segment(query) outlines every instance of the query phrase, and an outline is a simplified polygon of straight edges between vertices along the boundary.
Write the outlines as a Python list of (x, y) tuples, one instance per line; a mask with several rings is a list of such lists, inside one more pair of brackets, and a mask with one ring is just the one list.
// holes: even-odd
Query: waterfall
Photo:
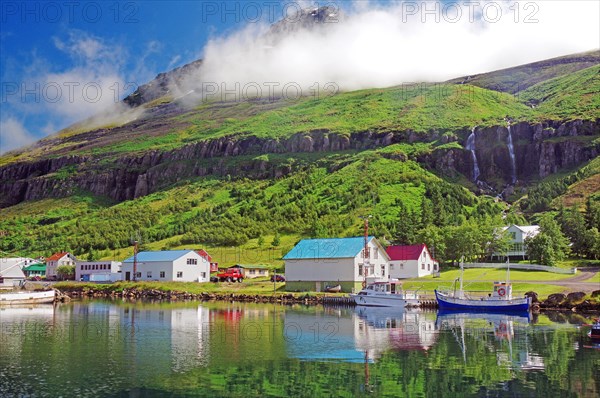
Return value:
[(472, 156), (473, 162), (473, 181), (477, 181), (480, 175), (480, 171), (478, 165), (475, 149), (475, 131), (476, 127), (477, 126), (473, 127), (472, 131), (467, 140), (466, 147), (466, 149), (470, 151)]
[(510, 121), (507, 126), (508, 132), (508, 148), (511, 161), (511, 172), (512, 184), (515, 184), (517, 180), (516, 175), (516, 163), (513, 144), (511, 130)]

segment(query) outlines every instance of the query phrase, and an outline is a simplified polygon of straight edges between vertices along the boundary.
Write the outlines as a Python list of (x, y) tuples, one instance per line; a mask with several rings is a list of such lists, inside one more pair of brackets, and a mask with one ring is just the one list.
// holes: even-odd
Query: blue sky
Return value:
[[(484, 71), (599, 47), (597, 2), (563, 3), (563, 7), (545, 5), (558, 2), (532, 2), (537, 8), (524, 9), (524, 2), (518, 3), (519, 13), (514, 15), (514, 3), (499, 0), (504, 12), (502, 21), (493, 20), (495, 7), (485, 22), (481, 19), (482, 9), (474, 11), (475, 21), (469, 21), (464, 3), (458, 3), (463, 13), (459, 23), (441, 23), (426, 15), (426, 2), (404, 2), (410, 6), (400, 9), (397, 2), (363, 1), (346, 2), (272, 1), (239, 2), (233, 1), (115, 1), (31, 2), (3, 0), (0, 4), (0, 153), (29, 144), (87, 117), (108, 109), (138, 85), (146, 83), (160, 73), (208, 55), (206, 75), (218, 80), (253, 81), (274, 77), (279, 81), (297, 81), (308, 86), (312, 80), (327, 82), (338, 78), (342, 90), (390, 85), (416, 79), (442, 79), (464, 74)], [(255, 25), (265, 27), (300, 8), (316, 5), (331, 5), (357, 16), (344, 31), (341, 26), (326, 38), (307, 36), (302, 41), (284, 42), (277, 49), (264, 53), (254, 45)], [(411, 24), (399, 11), (422, 18)], [(258, 67), (247, 62), (256, 54)], [(532, 16), (536, 23), (528, 23), (527, 16)]]

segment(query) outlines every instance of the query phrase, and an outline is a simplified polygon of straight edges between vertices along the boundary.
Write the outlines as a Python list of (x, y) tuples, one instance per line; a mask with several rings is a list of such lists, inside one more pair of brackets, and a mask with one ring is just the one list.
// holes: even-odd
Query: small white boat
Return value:
[(388, 281), (374, 282), (369, 284), (357, 294), (353, 294), (351, 295), (357, 305), (362, 306), (396, 307), (403, 308), (410, 304), (411, 305), (417, 305), (419, 302), (419, 297), (415, 294), (407, 294), (403, 293), (401, 282), (396, 280), (392, 280)]
[(55, 290), (48, 290), (50, 291), (33, 292), (27, 291), (11, 293), (0, 293), (0, 305), (11, 305), (34, 304), (52, 303), (55, 300), (56, 294)]

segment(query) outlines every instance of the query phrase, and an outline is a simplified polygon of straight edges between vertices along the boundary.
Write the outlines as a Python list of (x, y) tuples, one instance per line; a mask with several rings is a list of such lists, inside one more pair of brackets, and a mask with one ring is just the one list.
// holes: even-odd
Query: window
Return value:
[(197, 265), (197, 259), (192, 258), (188, 258), (187, 261), (187, 265)]
[(358, 271), (358, 275), (361, 276), (363, 275), (363, 264), (359, 264)]
[(385, 265), (381, 265), (381, 273), (382, 277), (385, 277)]
[(177, 271), (177, 278), (182, 278), (183, 276), (183, 272), (179, 271), (178, 273)]
[(424, 271), (425, 267), (425, 263), (422, 263), (421, 266), (421, 267)]
[(141, 272), (136, 272), (136, 278), (141, 278)]
[(152, 278), (152, 272), (151, 271), (147, 271), (147, 278)]
[(206, 278), (206, 272), (202, 272), (201, 274), (201, 278), (204, 279)]
[(430, 271), (430, 266), (432, 265), (428, 264), (427, 265), (427, 270)]
[(165, 278), (165, 271), (160, 271), (160, 278)]
[(378, 248), (375, 248), (374, 253), (374, 259), (378, 259)]

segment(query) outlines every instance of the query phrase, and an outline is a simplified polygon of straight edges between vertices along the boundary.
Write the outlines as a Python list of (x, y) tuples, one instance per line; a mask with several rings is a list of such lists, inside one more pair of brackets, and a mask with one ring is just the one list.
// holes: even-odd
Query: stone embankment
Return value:
[(562, 293), (557, 293), (549, 295), (547, 299), (543, 301), (538, 300), (537, 293), (531, 291), (526, 293), (525, 295), (532, 298), (533, 310), (539, 310), (543, 311), (548, 310), (554, 310), (563, 311), (568, 310), (576, 312), (596, 312), (600, 313), (600, 289), (592, 292), (590, 296), (583, 292), (573, 292), (566, 295)]

